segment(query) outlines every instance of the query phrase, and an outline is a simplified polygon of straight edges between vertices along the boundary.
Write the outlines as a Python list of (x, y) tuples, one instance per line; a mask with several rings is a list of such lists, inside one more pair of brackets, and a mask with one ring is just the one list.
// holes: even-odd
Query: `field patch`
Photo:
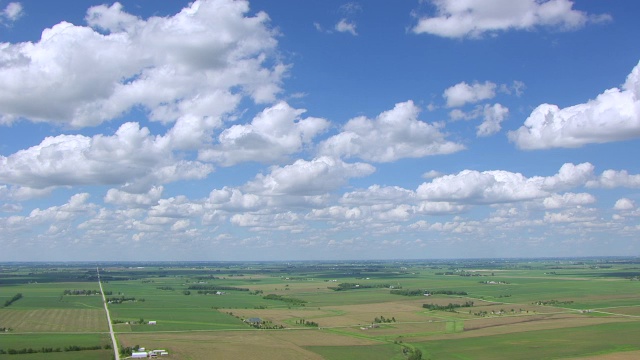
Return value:
[(615, 323), (547, 330), (522, 332), (472, 338), (466, 338), (423, 342), (415, 345), (422, 350), (426, 358), (445, 359), (540, 359), (603, 355), (627, 351), (635, 351), (640, 350), (640, 345), (636, 340), (640, 335), (640, 324), (636, 322)]
[(108, 326), (104, 310), (90, 309), (46, 309), (28, 310), (0, 309), (0, 326), (12, 328), (14, 332), (103, 332), (108, 330)]
[(184, 359), (205, 359), (209, 358), (232, 359), (245, 359), (256, 358), (269, 360), (273, 359), (294, 360), (298, 359), (313, 360), (322, 360), (322, 356), (306, 348), (310, 346), (340, 346), (349, 347), (374, 345), (379, 343), (363, 339), (341, 336), (315, 329), (307, 330), (285, 330), (263, 331), (256, 330), (234, 331), (219, 331), (191, 333), (159, 333), (151, 334), (137, 333), (119, 334), (119, 341), (124, 346), (140, 345), (152, 349), (156, 348), (165, 349), (170, 352), (171, 358)]
[(398, 359), (405, 359), (400, 346), (391, 344), (383, 344), (385, 345), (361, 346), (311, 346), (305, 348), (321, 355), (323, 359), (330, 360), (355, 359), (381, 360)]

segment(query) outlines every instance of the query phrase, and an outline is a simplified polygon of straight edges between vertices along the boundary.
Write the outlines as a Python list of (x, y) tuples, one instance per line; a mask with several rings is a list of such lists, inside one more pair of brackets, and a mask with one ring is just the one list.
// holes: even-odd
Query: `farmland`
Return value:
[[(243, 358), (254, 356), (277, 359), (537, 359), (541, 358), (588, 359), (631, 359), (640, 352), (640, 260), (633, 258), (593, 259), (379, 261), (344, 262), (164, 263), (110, 263), (98, 264), (118, 345), (123, 348), (139, 346), (168, 350), (172, 359)], [(0, 359), (111, 359), (113, 355), (96, 272), (95, 264), (30, 264), (0, 263), (0, 319)]]

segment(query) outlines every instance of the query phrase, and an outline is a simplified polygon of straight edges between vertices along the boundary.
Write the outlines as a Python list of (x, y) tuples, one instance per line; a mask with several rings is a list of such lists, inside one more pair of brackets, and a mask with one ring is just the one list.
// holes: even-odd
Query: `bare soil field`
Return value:
[(421, 338), (412, 338), (407, 340), (416, 341), (437, 340), (442, 339), (455, 338), (478, 337), (529, 331), (554, 329), (576, 327), (608, 323), (634, 321), (619, 317), (591, 317), (582, 315), (564, 314), (558, 314), (554, 315), (541, 315), (500, 317), (471, 320), (465, 320), (464, 331), (460, 333), (443, 335), (437, 335)]
[(336, 335), (315, 329), (308, 330), (251, 331), (184, 333), (140, 334), (122, 334), (118, 336), (121, 344), (125, 346), (139, 345), (151, 349), (168, 349), (172, 359), (207, 359), (211, 358), (230, 359), (245, 359), (252, 358), (293, 360), (297, 359), (320, 360), (321, 356), (303, 348), (307, 346), (366, 346), (380, 343), (364, 339)]
[(607, 308), (599, 309), (599, 311), (610, 313), (626, 315), (640, 316), (640, 306), (630, 306), (628, 307), (623, 307)]

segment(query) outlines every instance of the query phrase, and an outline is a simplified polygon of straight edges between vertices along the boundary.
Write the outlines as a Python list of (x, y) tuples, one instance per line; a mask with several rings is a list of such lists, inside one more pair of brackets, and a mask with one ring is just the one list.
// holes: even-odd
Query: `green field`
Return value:
[[(124, 347), (141, 346), (166, 349), (174, 359), (208, 359), (213, 353), (225, 358), (263, 357), (269, 359), (485, 359), (596, 358), (604, 356), (633, 356), (640, 346), (640, 260), (633, 258), (599, 259), (485, 260), (274, 263), (184, 263), (102, 264), (100, 274), (118, 343)], [(81, 264), (0, 264), (0, 310), (0, 359), (111, 359), (110, 340), (95, 265)], [(50, 348), (61, 348), (60, 352), (7, 355), (9, 348), (15, 351), (30, 348), (34, 351)], [(68, 346), (101, 347), (101, 350), (61, 351)], [(252, 325), (246, 319), (260, 319)]]

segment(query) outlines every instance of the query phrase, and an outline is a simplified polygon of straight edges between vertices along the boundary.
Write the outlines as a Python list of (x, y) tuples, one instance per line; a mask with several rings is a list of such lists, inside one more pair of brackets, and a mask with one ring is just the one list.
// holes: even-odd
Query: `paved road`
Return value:
[(109, 328), (109, 330), (112, 341), (113, 351), (114, 349), (115, 360), (120, 360), (119, 351), (114, 333), (109, 311), (100, 278), (99, 268), (97, 266), (96, 270), (97, 270), (100, 291), (102, 295), (103, 303), (107, 317)]

